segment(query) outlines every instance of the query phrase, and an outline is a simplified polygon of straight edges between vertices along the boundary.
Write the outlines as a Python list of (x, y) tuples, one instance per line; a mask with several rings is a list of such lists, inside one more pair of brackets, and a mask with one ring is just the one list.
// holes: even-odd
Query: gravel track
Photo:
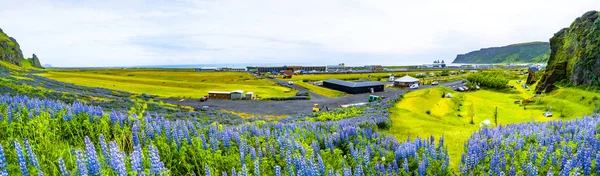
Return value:
[[(339, 108), (341, 105), (367, 102), (369, 95), (375, 95), (389, 97), (399, 94), (403, 94), (409, 91), (409, 89), (387, 89), (383, 92), (377, 92), (373, 94), (368, 93), (351, 95), (335, 98), (328, 98), (311, 92), (300, 86), (292, 85), (290, 86), (300, 91), (308, 91), (311, 95), (312, 100), (299, 100), (277, 101), (267, 101), (231, 100), (214, 100), (212, 99), (206, 102), (201, 102), (197, 99), (187, 99), (182, 101), (172, 98), (162, 99), (162, 101), (185, 106), (199, 107), (208, 106), (237, 112), (241, 112), (253, 114), (272, 115), (293, 115), (301, 113), (311, 113), (313, 104), (317, 104), (328, 107), (330, 109)], [(462, 84), (461, 81), (453, 81), (455, 82), (442, 83), (437, 86), (452, 86)], [(423, 85), (418, 89), (427, 89), (435, 86)], [(277, 82), (287, 84), (283, 81), (273, 80)]]

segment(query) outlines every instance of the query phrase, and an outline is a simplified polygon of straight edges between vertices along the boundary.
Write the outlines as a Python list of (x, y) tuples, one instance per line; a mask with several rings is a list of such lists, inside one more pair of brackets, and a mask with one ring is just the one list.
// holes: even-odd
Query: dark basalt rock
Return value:
[(554, 83), (563, 82), (575, 85), (583, 85), (600, 86), (600, 13), (596, 11), (590, 11), (575, 20), (569, 28), (565, 28), (556, 33), (550, 40), (550, 45), (551, 51), (547, 66), (546, 71), (536, 89), (538, 92), (551, 92), (555, 87)]
[(15, 38), (9, 37), (1, 30), (0, 31), (0, 60), (9, 62), (16, 65), (21, 66), (21, 62), (23, 58), (23, 55), (19, 45)]

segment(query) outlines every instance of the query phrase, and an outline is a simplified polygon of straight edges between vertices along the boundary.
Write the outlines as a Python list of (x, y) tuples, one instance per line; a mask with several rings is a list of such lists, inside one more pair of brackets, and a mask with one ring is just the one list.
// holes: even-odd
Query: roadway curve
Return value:
[[(162, 99), (163, 101), (179, 105), (196, 107), (207, 106), (238, 112), (250, 113), (251, 114), (274, 115), (292, 115), (302, 113), (311, 113), (313, 104), (317, 104), (328, 107), (331, 109), (340, 107), (341, 105), (359, 103), (368, 101), (368, 95), (375, 95), (389, 97), (399, 94), (403, 94), (409, 91), (409, 89), (388, 89), (383, 92), (377, 92), (373, 94), (368, 93), (364, 94), (358, 94), (335, 98), (328, 98), (313, 93), (309, 91), (313, 99), (309, 100), (272, 101), (259, 101), (237, 100), (210, 100), (206, 102), (201, 102), (197, 99), (189, 99), (181, 101), (178, 99), (170, 98), (166, 99)], [(461, 84), (461, 81), (456, 81), (452, 82), (442, 83), (437, 86), (452, 86)], [(301, 91), (308, 91), (304, 88), (293, 84), (293, 87)], [(435, 86), (425, 85), (418, 89), (427, 89)]]

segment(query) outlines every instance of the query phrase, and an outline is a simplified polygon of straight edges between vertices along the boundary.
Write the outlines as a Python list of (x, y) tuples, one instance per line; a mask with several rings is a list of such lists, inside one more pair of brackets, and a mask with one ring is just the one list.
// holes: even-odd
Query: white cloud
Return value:
[(565, 1), (559, 0), (463, 0), (454, 1), (436, 0), (411, 1), (381, 0), (358, 1), (354, 0), (262, 0), (248, 1), (232, 0), (118, 1), (114, 0), (102, 1), (16, 1), (0, 0), (0, 28), (18, 40), (25, 55), (37, 54), (43, 62), (59, 66), (113, 66), (167, 64), (246, 63), (298, 63), (329, 64), (343, 62), (360, 65), (365, 64), (394, 64), (426, 62), (436, 59), (452, 60), (458, 54), (486, 47), (533, 41), (546, 41), (556, 32), (593, 7), (600, 7), (600, 1), (594, 0)]

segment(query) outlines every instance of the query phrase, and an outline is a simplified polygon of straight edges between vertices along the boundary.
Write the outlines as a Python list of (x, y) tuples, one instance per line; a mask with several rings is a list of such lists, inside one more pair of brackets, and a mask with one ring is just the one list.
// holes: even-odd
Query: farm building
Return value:
[(212, 72), (217, 71), (217, 68), (213, 67), (201, 67), (203, 68), (199, 68), (195, 69), (197, 73), (198, 72)]
[(351, 82), (334, 79), (331, 79), (323, 81), (323, 86), (332, 89), (341, 91), (352, 94), (366, 93), (370, 93), (372, 88), (374, 92), (379, 92), (384, 91), (384, 84), (380, 82), (368, 81), (370, 82)]
[(247, 68), (243, 67), (220, 67), (222, 68), (218, 68), (217, 70), (222, 71), (240, 72), (244, 72), (247, 71)]
[(254, 93), (252, 92), (247, 92), (245, 97), (247, 100), (251, 100), (254, 99)]
[(406, 75), (406, 76), (399, 78), (395, 80), (394, 81), (394, 86), (403, 87), (407, 87), (413, 84), (419, 84), (419, 79)]
[(242, 90), (234, 90), (236, 91), (232, 91), (230, 94), (231, 99), (235, 99), (233, 100), (239, 99), (243, 99), (244, 97), (244, 91)]
[(211, 99), (231, 99), (231, 92), (217, 91), (210, 91), (208, 92), (209, 96), (208, 98)]
[(325, 66), (275, 66), (273, 67), (255, 67), (257, 72), (279, 72), (283, 70), (290, 70), (295, 71), (299, 70), (301, 72), (305, 72), (314, 71), (323, 72), (327, 70), (327, 67)]
[(344, 65), (340, 64), (341, 65), (331, 65), (327, 66), (327, 72), (343, 72), (347, 69), (346, 68)]

